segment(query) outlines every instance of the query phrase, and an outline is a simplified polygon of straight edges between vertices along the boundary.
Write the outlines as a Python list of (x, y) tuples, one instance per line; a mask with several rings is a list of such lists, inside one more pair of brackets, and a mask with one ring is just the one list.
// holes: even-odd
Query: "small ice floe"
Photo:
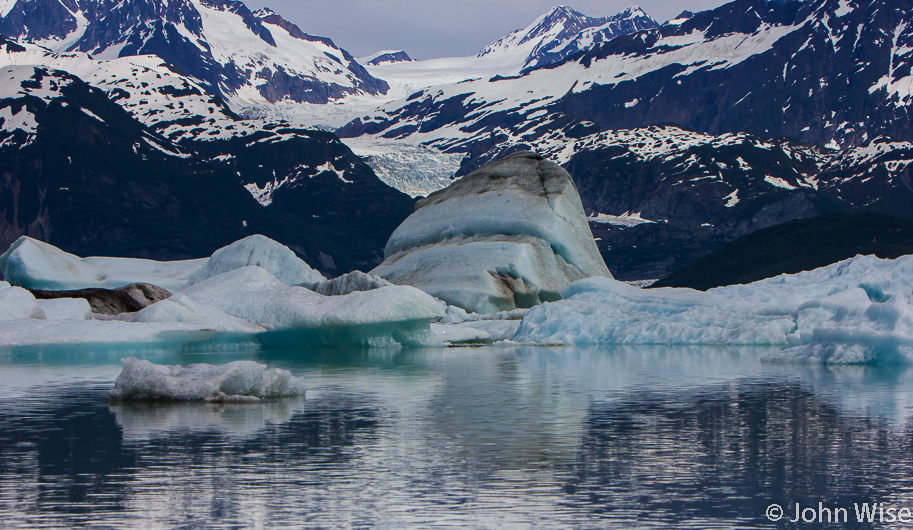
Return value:
[(303, 396), (306, 390), (303, 381), (293, 376), (289, 371), (274, 368), (252, 361), (235, 361), (224, 365), (194, 364), (186, 366), (157, 365), (145, 360), (130, 357), (122, 359), (123, 368), (108, 396), (113, 400), (153, 400), (241, 402), (299, 396)]

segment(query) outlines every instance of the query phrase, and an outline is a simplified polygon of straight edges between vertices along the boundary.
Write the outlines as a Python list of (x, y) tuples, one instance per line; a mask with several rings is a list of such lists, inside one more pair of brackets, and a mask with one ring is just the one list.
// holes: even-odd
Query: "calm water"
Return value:
[(793, 518), (796, 506), (849, 507), (850, 520), (838, 528), (899, 528), (910, 525), (856, 522), (852, 503), (877, 502), (896, 508), (913, 508), (913, 371), (909, 368), (834, 367), (765, 365), (756, 360), (765, 350), (720, 348), (476, 348), (405, 352), (257, 352), (240, 356), (135, 352), (158, 363), (223, 362), (248, 357), (289, 369), (309, 382), (308, 398), (246, 405), (159, 404), (111, 405), (104, 399), (118, 372), (122, 352), (49, 350), (0, 355), (0, 520), (5, 528), (733, 528), (814, 528), (818, 522), (772, 524), (765, 516), (766, 506), (779, 502)]

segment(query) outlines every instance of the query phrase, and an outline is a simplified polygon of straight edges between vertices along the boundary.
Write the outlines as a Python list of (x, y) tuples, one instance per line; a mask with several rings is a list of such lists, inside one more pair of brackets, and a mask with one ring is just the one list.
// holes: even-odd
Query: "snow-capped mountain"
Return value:
[(357, 58), (358, 62), (364, 65), (376, 66), (377, 65), (389, 63), (411, 62), (415, 61), (403, 50), (383, 50), (367, 56)]
[(155, 56), (131, 56), (106, 60), (96, 60), (84, 52), (55, 53), (44, 47), (27, 43), (19, 44), (0, 36), (0, 66), (37, 66), (66, 71), (100, 90), (152, 130), (174, 141), (202, 141), (248, 135), (261, 129), (263, 124), (243, 121), (229, 109), (221, 98), (209, 94), (194, 80), (175, 73), (167, 63)]
[(434, 85), (458, 83), (472, 79), (479, 80), (517, 75), (526, 69), (552, 63), (589, 47), (617, 36), (659, 27), (658, 23), (635, 6), (613, 16), (600, 18), (587, 16), (565, 6), (556, 6), (524, 28), (515, 31), (486, 46), (475, 56), (439, 58), (419, 61), (390, 61), (378, 62), (370, 57), (362, 61), (371, 74), (386, 81), (391, 87), (387, 100), (407, 97), (415, 92)]
[(477, 57), (502, 61), (506, 60), (522, 64), (522, 69), (532, 68), (556, 62), (582, 50), (592, 47), (595, 43), (606, 42), (618, 36), (658, 28), (659, 24), (637, 6), (631, 6), (622, 12), (610, 17), (590, 17), (563, 5), (558, 5), (523, 29), (517, 30), (490, 44), (481, 50)]
[(388, 90), (387, 84), (371, 76), (353, 57), (326, 38), (308, 35), (269, 9), (252, 12), (238, 0), (5, 0), (0, 15), (0, 34), (25, 42), (39, 44), (57, 52), (86, 52), (98, 60), (140, 55), (155, 55), (179, 72), (194, 79), (211, 94), (223, 96), (236, 106), (283, 101), (323, 103), (349, 95), (380, 94)]
[(391, 103), (340, 131), (345, 136), (375, 135), (434, 146), (445, 151), (480, 151), (480, 145), (529, 141), (555, 130), (583, 125), (594, 130), (643, 127), (653, 124), (672, 123), (710, 134), (744, 131), (766, 137), (791, 136), (811, 144), (853, 147), (883, 135), (911, 141), (910, 104), (913, 100), (913, 25), (909, 0), (866, 2), (858, 0), (818, 0), (780, 3), (763, 0), (737, 0), (718, 8), (671, 21), (656, 29), (616, 37), (556, 63), (526, 70), (518, 76), (494, 76), (432, 87)]
[[(110, 254), (173, 259), (204, 256), (223, 245), (251, 233), (262, 233), (283, 241), (316, 266), (332, 274), (377, 265), (389, 234), (412, 210), (412, 200), (380, 182), (371, 170), (331, 133), (296, 129), (280, 124), (247, 124), (218, 111), (218, 98), (203, 116), (192, 114), (166, 122), (156, 122), (141, 102), (127, 109), (118, 104), (134, 96), (133, 91), (194, 109), (214, 96), (202, 95), (189, 81), (182, 94), (169, 94), (165, 87), (183, 86), (146, 84), (156, 75), (123, 60), (93, 61), (75, 53), (69, 66), (85, 68), (95, 80), (113, 75), (121, 85), (116, 88), (94, 87), (68, 72), (34, 64), (6, 64), (0, 67), (0, 247), (25, 234), (80, 254)], [(0, 38), (0, 57), (21, 59), (41, 51)], [(162, 135), (183, 127), (206, 132), (204, 142), (195, 133), (167, 138)], [(49, 63), (67, 56), (48, 53)]]

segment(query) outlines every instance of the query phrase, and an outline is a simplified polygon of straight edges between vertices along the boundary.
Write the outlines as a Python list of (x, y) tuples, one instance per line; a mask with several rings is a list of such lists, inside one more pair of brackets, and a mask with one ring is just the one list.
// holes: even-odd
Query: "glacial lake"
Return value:
[[(629, 529), (639, 528), (815, 528), (819, 523), (770, 522), (764, 512), (770, 504), (780, 504), (792, 518), (796, 507), (848, 507), (851, 520), (838, 528), (902, 528), (902, 523), (856, 522), (854, 502), (913, 509), (913, 368), (761, 364), (764, 349), (700, 347), (481, 347), (400, 351), (284, 351), (220, 354), (49, 348), (0, 354), (0, 519), (4, 528), (133, 528), (154, 529), (319, 528)], [(105, 398), (127, 354), (167, 365), (251, 359), (287, 369), (308, 382), (307, 397), (254, 404), (109, 404)]]

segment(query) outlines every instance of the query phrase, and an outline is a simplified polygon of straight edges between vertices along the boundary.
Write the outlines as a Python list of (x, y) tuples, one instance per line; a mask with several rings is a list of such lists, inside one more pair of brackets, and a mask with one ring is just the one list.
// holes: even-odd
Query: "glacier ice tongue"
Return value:
[(128, 258), (94, 257), (81, 258), (65, 252), (51, 245), (22, 235), (0, 258), (0, 270), (7, 281), (14, 285), (32, 289), (53, 290), (71, 290), (87, 288), (116, 288), (135, 283), (148, 283), (162, 287), (172, 292), (180, 289), (194, 272), (205, 263), (206, 259), (165, 262)]
[(560, 167), (532, 153), (521, 152), (491, 163), (418, 202), (418, 209), (396, 229), (385, 248), (385, 261), (371, 272), (396, 284), (415, 286), (448, 303), (473, 312), (488, 313), (535, 305), (541, 302), (558, 299), (560, 289), (574, 281), (593, 276), (611, 276), (598, 251), (587, 223), (580, 198), (570, 176)]
[(271, 239), (261, 235), (252, 235), (224, 247), (214, 252), (207, 262), (190, 277), (186, 285), (191, 286), (217, 275), (246, 266), (259, 266), (274, 275), (278, 280), (287, 285), (304, 285), (326, 280), (323, 276), (298, 257), (291, 249)]
[(130, 357), (122, 359), (123, 370), (116, 380), (114, 388), (109, 392), (109, 398), (116, 400), (170, 400), (193, 401), (238, 401), (288, 397), (304, 395), (305, 389), (303, 381), (295, 377), (287, 370), (269, 368), (265, 365), (250, 361), (236, 361), (224, 365), (194, 364), (186, 366), (175, 366), (157, 365), (145, 360)]

